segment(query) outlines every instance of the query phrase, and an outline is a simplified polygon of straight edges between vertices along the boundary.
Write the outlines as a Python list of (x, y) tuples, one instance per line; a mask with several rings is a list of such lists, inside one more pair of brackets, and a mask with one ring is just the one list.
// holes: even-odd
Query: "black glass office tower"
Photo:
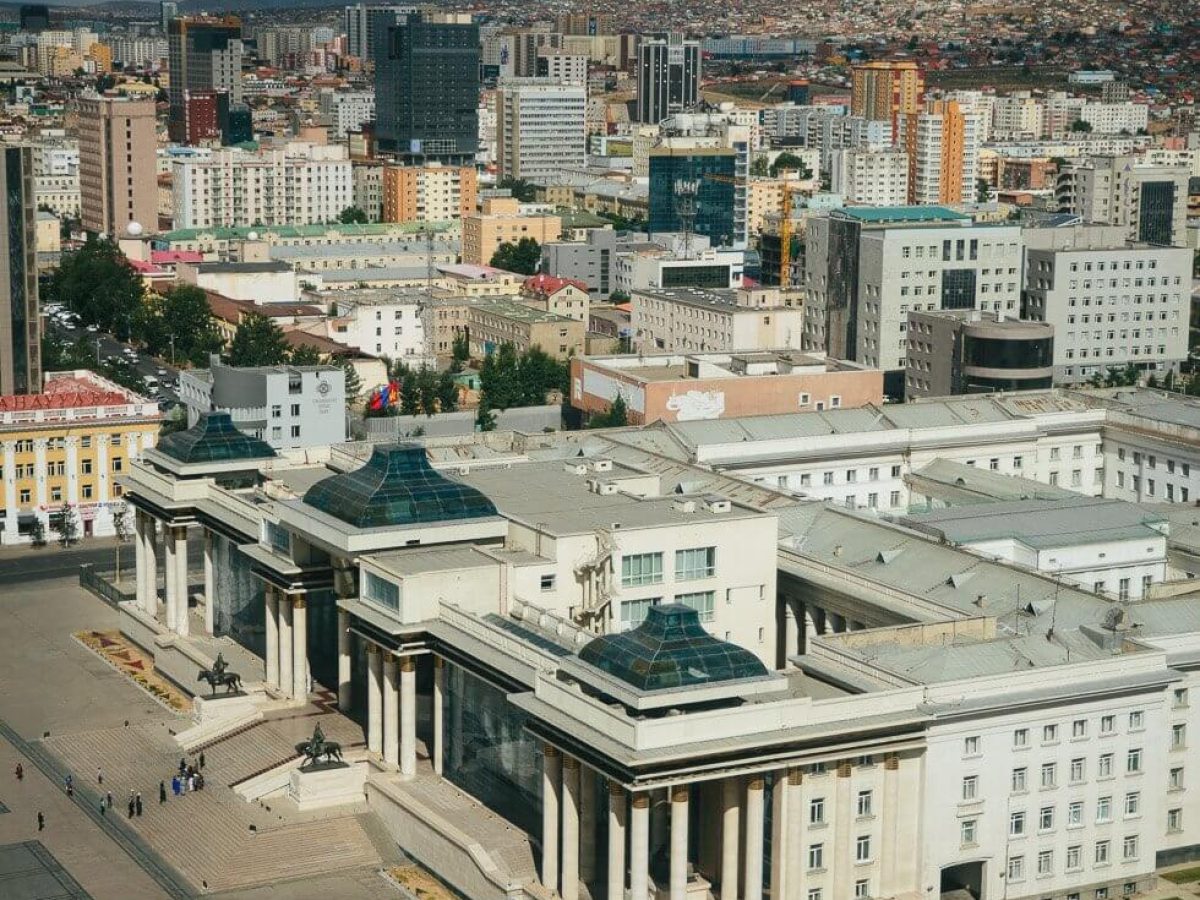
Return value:
[(451, 165), (473, 164), (478, 148), (478, 121), (480, 46), (478, 25), (470, 23), (427, 21), (421, 14), (410, 14), (403, 22), (373, 29), (375, 70), (377, 152), (410, 163), (440, 162)]
[(0, 272), (0, 395), (38, 393), (41, 387), (40, 334), (36, 249), (36, 205), (34, 199), (32, 152), (29, 147), (11, 146), (3, 149), (0, 170), (0, 188), (3, 192), (4, 212), (0, 236), (5, 265)]

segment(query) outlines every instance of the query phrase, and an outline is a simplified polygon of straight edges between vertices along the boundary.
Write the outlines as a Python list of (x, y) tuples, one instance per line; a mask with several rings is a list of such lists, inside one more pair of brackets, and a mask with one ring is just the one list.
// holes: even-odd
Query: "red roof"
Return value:
[(0, 396), (0, 412), (7, 412), (123, 405), (134, 401), (123, 392), (104, 390), (89, 380), (82, 378), (56, 378), (47, 383), (44, 393), (28, 395), (12, 395)]
[(565, 279), (546, 274), (539, 274), (530, 277), (523, 282), (523, 288), (529, 292), (548, 296), (558, 292), (568, 285), (573, 286), (586, 293), (589, 289), (584, 282), (574, 279)]

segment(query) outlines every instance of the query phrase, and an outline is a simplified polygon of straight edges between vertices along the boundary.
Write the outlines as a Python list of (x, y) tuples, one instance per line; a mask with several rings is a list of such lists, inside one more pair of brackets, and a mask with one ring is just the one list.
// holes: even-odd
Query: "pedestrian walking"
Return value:
[(100, 813), (103, 817), (106, 813), (107, 808), (104, 799), (102, 798), (99, 803)]
[(113, 796), (110, 790), (106, 795), (106, 799), (108, 808), (111, 809), (113, 805)]
[(189, 775), (187, 785), (187, 791), (191, 792), (195, 790), (195, 775)]
[(97, 771), (97, 781), (98, 785), (103, 785), (104, 782), (102, 770), (98, 766)]
[(65, 777), (64, 782), (65, 786), (68, 796), (73, 796), (73, 777), (69, 772)]
[(131, 819), (134, 817), (135, 811), (135, 806), (134, 802), (131, 798), (128, 804), (128, 818)]
[(45, 824), (45, 820), (44, 815), (40, 810), (37, 814), (38, 830), (40, 832), (44, 830)]
[(201, 751), (198, 761), (199, 763), (199, 768), (202, 770), (205, 766), (205, 755), (203, 751)]
[(178, 775), (174, 775), (172, 779), (172, 789), (174, 796), (178, 797), (180, 793), (180, 780)]
[(139, 792), (136, 796), (135, 803), (136, 815), (141, 818), (143, 811), (143, 806), (142, 799)]
[(24, 773), (22, 764), (18, 762), (16, 766), (15, 773), (18, 781), (22, 781)]
[(181, 758), (179, 765), (179, 772), (181, 776), (186, 772), (187, 764), (185, 758)]
[(165, 783), (166, 782), (160, 781), (160, 791), (159, 789), (160, 804), (165, 803), (167, 799)]

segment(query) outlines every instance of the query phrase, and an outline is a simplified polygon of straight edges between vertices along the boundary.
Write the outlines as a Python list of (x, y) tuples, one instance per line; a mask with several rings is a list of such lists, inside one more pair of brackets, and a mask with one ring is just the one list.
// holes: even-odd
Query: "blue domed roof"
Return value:
[(580, 659), (643, 691), (713, 684), (718, 682), (765, 676), (769, 674), (762, 662), (748, 650), (713, 637), (700, 624), (697, 611), (683, 604), (663, 604), (650, 607), (645, 620), (637, 627), (627, 632), (598, 637), (583, 647), (578, 655)]
[(189, 429), (162, 436), (156, 446), (157, 450), (183, 463), (225, 462), (271, 458), (276, 456), (274, 449), (263, 440), (246, 434), (234, 427), (229, 413), (220, 411), (201, 413), (197, 423)]
[(424, 448), (415, 444), (395, 444), (376, 447), (367, 463), (359, 469), (326, 478), (312, 486), (303, 497), (305, 503), (358, 528), (368, 528), (438, 522), (496, 516), (496, 508), (488, 498), (475, 488), (449, 480), (430, 466)]

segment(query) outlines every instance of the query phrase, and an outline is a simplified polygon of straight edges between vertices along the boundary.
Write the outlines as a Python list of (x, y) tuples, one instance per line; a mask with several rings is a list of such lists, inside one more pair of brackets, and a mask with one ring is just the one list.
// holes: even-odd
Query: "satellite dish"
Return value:
[(140, 236), (143, 231), (143, 226), (139, 223), (135, 221), (131, 221), (127, 227), (127, 234), (134, 237)]
[(257, 231), (250, 231), (247, 236), (248, 240), (254, 241), (258, 240), (259, 236)]

